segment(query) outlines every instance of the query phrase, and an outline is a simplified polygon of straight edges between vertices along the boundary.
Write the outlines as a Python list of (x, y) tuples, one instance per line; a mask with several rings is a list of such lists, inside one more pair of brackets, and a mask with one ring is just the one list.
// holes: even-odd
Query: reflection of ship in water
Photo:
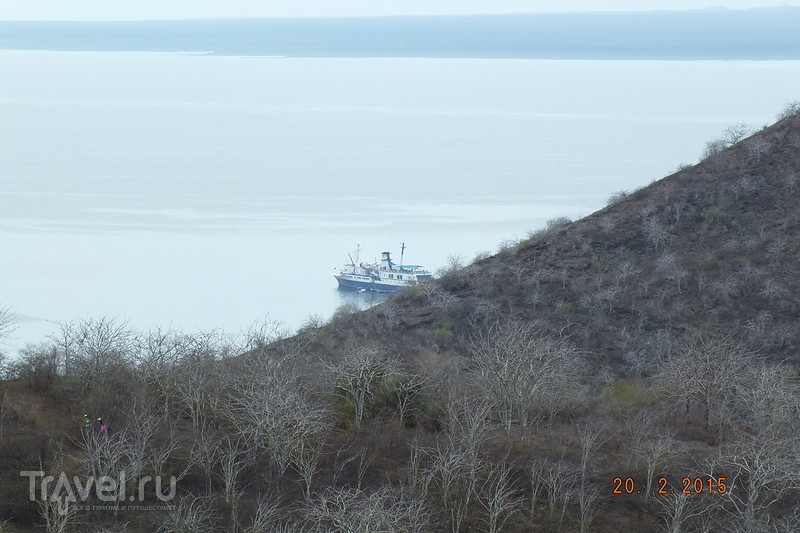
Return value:
[(351, 262), (343, 266), (341, 270), (333, 276), (337, 279), (340, 288), (361, 291), (370, 291), (382, 293), (392, 293), (401, 291), (431, 279), (431, 273), (419, 265), (403, 265), (403, 257), (406, 246), (402, 242), (400, 263), (396, 264), (391, 259), (390, 252), (382, 252), (380, 263), (373, 263), (359, 262), (360, 245), (357, 249), (355, 261), (350, 255)]
[(344, 309), (355, 310), (365, 310), (382, 303), (390, 298), (393, 293), (369, 291), (370, 290), (361, 290), (343, 289), (339, 287), (336, 292), (338, 293), (340, 303), (338, 310)]

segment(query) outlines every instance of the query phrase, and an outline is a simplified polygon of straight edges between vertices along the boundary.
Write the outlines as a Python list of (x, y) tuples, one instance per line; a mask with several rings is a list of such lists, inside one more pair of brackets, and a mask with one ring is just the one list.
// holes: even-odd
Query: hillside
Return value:
[[(392, 312), (407, 329), (404, 333), (425, 338), (424, 343), (434, 342), (434, 332), (419, 323), (455, 328), (453, 338), (464, 337), (474, 326), (509, 317), (530, 321), (551, 334), (566, 336), (588, 351), (602, 355), (602, 361), (620, 375), (639, 374), (688, 331), (728, 333), (772, 360), (800, 364), (800, 326), (796, 319), (800, 310), (795, 296), (800, 290), (800, 127), (796, 114), (731, 146), (730, 138), (710, 143), (708, 158), (633, 192), (616, 194), (609, 206), (578, 221), (554, 220), (544, 229), (490, 257), (444, 276), (440, 283), (392, 302)], [(742, 133), (730, 131), (724, 136), (737, 138)]]
[[(415, 288), (363, 313), (343, 306), (328, 323), (309, 323), (295, 336), (283, 337), (273, 323), (252, 329), (245, 345), (234, 345), (215, 333), (137, 332), (112, 319), (77, 320), (48, 342), (25, 351), (0, 391), (0, 523), (0, 531), (195, 532), (529, 532), (795, 532), (800, 530), (800, 366), (797, 292), (800, 254), (800, 107), (794, 103), (777, 123), (749, 136), (738, 125), (708, 145), (707, 158), (639, 190), (614, 196), (607, 207), (578, 221), (552, 220), (547, 228), (461, 268), (456, 264), (433, 283)], [(68, 475), (61, 487), (43, 495), (39, 481), (19, 476), (22, 470)], [(78, 492), (101, 477), (116, 483), (114, 490)], [(81, 424), (82, 415), (103, 416), (109, 432)], [(173, 493), (146, 482), (173, 476)], [(63, 485), (77, 479), (73, 500)]]

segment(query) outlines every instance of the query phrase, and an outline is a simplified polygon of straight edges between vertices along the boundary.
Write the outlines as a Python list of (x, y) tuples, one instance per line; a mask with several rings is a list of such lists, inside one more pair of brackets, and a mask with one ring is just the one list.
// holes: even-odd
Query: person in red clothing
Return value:
[(99, 433), (100, 437), (105, 435), (107, 431), (107, 427), (105, 423), (103, 422), (102, 418), (98, 418), (97, 420), (99, 427)]

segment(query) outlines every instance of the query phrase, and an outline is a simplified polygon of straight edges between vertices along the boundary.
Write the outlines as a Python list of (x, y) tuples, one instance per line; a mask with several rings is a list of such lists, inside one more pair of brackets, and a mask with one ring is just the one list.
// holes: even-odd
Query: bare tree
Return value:
[(224, 394), (231, 376), (222, 362), (232, 349), (227, 340), (219, 332), (214, 331), (185, 337), (182, 341), (180, 363), (170, 375), (172, 387), (178, 404), (190, 418), (193, 430), (201, 433), (215, 416), (221, 414)]
[(765, 138), (763, 134), (759, 134), (750, 138), (746, 144), (749, 156), (759, 162), (760, 162), (762, 157), (769, 152), (773, 145)]
[(235, 532), (240, 530), (239, 518), (240, 502), (246, 488), (241, 484), (240, 477), (242, 473), (253, 464), (253, 455), (249, 449), (249, 444), (243, 436), (227, 437), (222, 439), (217, 448), (216, 459), (219, 469), (218, 474), (223, 486), (223, 493), (225, 500), (228, 505), (230, 514), (230, 531)]
[(580, 533), (587, 533), (597, 510), (597, 503), (600, 498), (601, 492), (599, 488), (593, 484), (583, 484), (578, 491), (577, 498), (579, 506), (580, 518)]
[(355, 427), (361, 427), (367, 409), (380, 382), (388, 372), (388, 366), (385, 360), (377, 350), (369, 348), (364, 348), (351, 353), (341, 361), (327, 365), (328, 370), (332, 377), (334, 384), (334, 394), (353, 410), (353, 423)]
[(558, 462), (542, 468), (541, 473), (548, 498), (550, 516), (553, 518), (558, 515), (559, 521), (563, 521), (567, 508), (575, 493), (579, 490), (580, 484), (578, 477), (578, 473), (572, 468), (562, 462)]
[(694, 495), (676, 491), (671, 494), (665, 495), (657, 500), (662, 508), (662, 516), (665, 522), (665, 530), (669, 533), (682, 533), (688, 531), (695, 531), (686, 529), (687, 523), (700, 516), (708, 512), (709, 505)]
[(281, 321), (271, 319), (268, 314), (260, 319), (253, 322), (246, 330), (242, 331), (241, 335), (240, 351), (245, 352), (249, 352), (255, 355), (260, 355), (264, 353), (268, 347), (278, 341), (286, 338), (289, 332)]
[(125, 362), (130, 355), (135, 337), (125, 322), (121, 322), (109, 317), (103, 317), (99, 319), (80, 319), (59, 324), (60, 332), (50, 338), (62, 352), (62, 359), (64, 366), (64, 372), (67, 377), (74, 376), (78, 379), (81, 391), (85, 396), (91, 389), (101, 387), (107, 376)]
[(485, 331), (472, 338), (468, 343), (468, 349), (474, 360), (482, 383), (493, 398), (506, 435), (510, 434), (512, 424), (515, 418), (519, 420), (520, 438), (525, 440), (532, 415), (537, 407), (542, 411), (546, 400), (555, 396), (565, 396), (578, 388), (585, 368), (582, 357), (576, 348), (563, 339), (546, 336), (534, 330), (532, 326), (517, 321), (495, 323)]
[(511, 465), (505, 463), (489, 464), (486, 469), (486, 478), (479, 490), (478, 502), (483, 506), (487, 513), (485, 520), (487, 525), (487, 533), (497, 533), (501, 531), (508, 520), (515, 514), (521, 511), (521, 499), (515, 486), (515, 479), (511, 471)]
[(0, 448), (3, 444), (4, 436), (5, 423), (10, 411), (10, 402), (7, 390), (4, 390), (2, 396), (0, 396)]
[[(40, 515), (44, 522), (44, 528), (47, 533), (65, 533), (70, 530), (78, 515), (77, 497), (69, 483), (63, 485), (58, 481), (55, 486), (46, 491), (43, 486), (39, 496), (35, 501)], [(64, 476), (64, 462), (65, 456), (63, 446), (63, 442), (50, 440), (48, 446), (51, 457), (51, 471), (54, 475), (59, 472)], [(40, 470), (44, 471), (41, 461), (40, 456)]]
[(728, 145), (726, 141), (722, 139), (707, 142), (702, 158), (704, 160), (708, 163), (712, 171), (718, 175), (722, 175), (729, 170), (731, 160), (730, 153), (727, 149)]
[(77, 503), (69, 499), (66, 495), (56, 497), (52, 497), (44, 500), (36, 500), (40, 515), (43, 519), (46, 533), (64, 533), (70, 530), (71, 526), (75, 521), (78, 513), (77, 508)]
[[(320, 461), (325, 444), (323, 438), (315, 439), (302, 439), (292, 453), (292, 465), (302, 480), (304, 496), (307, 503), (311, 500), (313, 478), (320, 471)], [(359, 476), (359, 488), (360, 488), (362, 476)]]
[(784, 107), (782, 111), (777, 115), (777, 119), (780, 120), (794, 116), (800, 114), (800, 99), (792, 102), (788, 102)]
[(443, 402), (444, 422), (447, 437), (451, 446), (466, 450), (473, 456), (477, 457), (480, 448), (488, 438), (489, 423), (492, 405), (483, 397), (464, 392), (460, 390), (455, 390), (452, 386), (447, 388)]
[(134, 352), (133, 357), (135, 367), (147, 387), (150, 397), (160, 403), (162, 416), (166, 419), (171, 419), (178, 394), (175, 384), (181, 360), (191, 343), (190, 338), (172, 330), (153, 329), (140, 336), (139, 350)]
[(728, 127), (724, 130), (723, 137), (725, 141), (729, 146), (735, 144), (745, 138), (751, 133), (752, 129), (748, 124), (740, 122), (732, 125)]
[(0, 344), (2, 344), (6, 338), (12, 334), (16, 329), (14, 316), (9, 306), (0, 305)]
[(440, 506), (446, 513), (452, 533), (457, 533), (461, 530), (461, 526), (469, 513), (473, 502), (478, 480), (479, 473), (483, 467), (483, 461), (468, 449), (454, 447), (449, 443), (442, 446), (440, 442), (437, 447), (427, 451), (431, 461), (429, 466), (428, 475), (430, 486), (435, 489), (434, 493)]
[(391, 391), (390, 395), (394, 401), (397, 410), (398, 418), (401, 422), (405, 422), (409, 420), (415, 412), (415, 405), (427, 386), (426, 378), (419, 376), (405, 373), (405, 372), (396, 371), (391, 373)]
[(526, 467), (530, 494), (529, 498), (528, 513), (527, 521), (532, 528), (536, 518), (536, 513), (539, 499), (545, 490), (546, 477), (545, 476), (548, 467), (546, 459), (538, 458), (529, 461)]
[(244, 533), (301, 533), (305, 530), (297, 526), (292, 525), (281, 520), (282, 511), (282, 501), (272, 493), (259, 496), (256, 511), (250, 525), (244, 529)]
[(590, 420), (578, 424), (577, 428), (580, 445), (581, 457), (581, 486), (583, 487), (586, 483), (588, 472), (588, 466), (592, 457), (596, 452), (608, 439), (608, 432), (605, 424), (597, 420)]
[(709, 428), (714, 422), (726, 423), (730, 420), (732, 403), (741, 390), (749, 387), (749, 377), (756, 358), (749, 350), (729, 336), (721, 337), (700, 336), (683, 343), (682, 347), (671, 352), (661, 364), (654, 378), (656, 385), (667, 397), (678, 399), (689, 414), (692, 403), (699, 404), (705, 426)]
[(276, 358), (251, 362), (244, 373), (244, 378), (230, 387), (226, 410), (230, 420), (240, 433), (247, 436), (256, 448), (261, 448), (269, 454), (271, 473), (277, 477), (279, 484), (294, 458), (297, 450), (309, 450), (314, 440), (319, 440), (326, 427), (326, 409), (311, 400), (301, 383), (297, 371), (291, 366), (289, 358)]
[(369, 492), (332, 487), (314, 497), (304, 510), (307, 524), (315, 531), (323, 531), (327, 533), (375, 532), (396, 533), (426, 533), (431, 530), (426, 503), (418, 499), (414, 499), (385, 487)]
[(645, 501), (648, 501), (651, 495), (654, 478), (657, 471), (665, 466), (670, 457), (674, 455), (675, 443), (670, 434), (661, 433), (653, 436), (648, 436), (634, 452), (641, 458), (645, 465), (646, 469), (646, 480)]
[(795, 494), (795, 500), (800, 489), (800, 453), (795, 439), (787, 438), (774, 435), (763, 435), (755, 437), (745, 436), (739, 441), (727, 447), (720, 461), (725, 472), (732, 472), (730, 487), (725, 493), (736, 512), (747, 523), (754, 523), (764, 517), (771, 507), (789, 494)]
[(648, 218), (644, 220), (642, 225), (643, 233), (648, 243), (657, 251), (663, 248), (669, 244), (672, 238), (667, 228), (663, 225), (655, 218)]
[(759, 435), (790, 435), (797, 430), (800, 417), (800, 392), (789, 368), (783, 365), (761, 363), (752, 369), (751, 375), (747, 387), (740, 389), (736, 399), (738, 413), (744, 426), (750, 429)]
[(215, 474), (215, 467), (218, 461), (219, 449), (219, 441), (216, 435), (208, 429), (202, 429), (192, 435), (189, 457), (190, 465), (199, 467), (202, 470), (206, 484), (206, 497), (211, 496), (212, 481)]
[(207, 501), (206, 500), (189, 495), (179, 499), (178, 503), (163, 522), (158, 530), (159, 533), (212, 533), (217, 531), (213, 513)]
[(449, 255), (445, 264), (445, 265), (438, 269), (436, 272), (437, 277), (443, 277), (457, 273), (459, 271), (465, 267), (465, 260), (463, 256), (459, 255)]

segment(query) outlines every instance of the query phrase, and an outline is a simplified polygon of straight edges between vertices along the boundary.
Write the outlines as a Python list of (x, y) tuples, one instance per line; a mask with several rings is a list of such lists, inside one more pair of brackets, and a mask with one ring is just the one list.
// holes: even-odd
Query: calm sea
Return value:
[(233, 334), (267, 314), (294, 330), (311, 314), (326, 317), (351, 296), (338, 292), (332, 273), (361, 242), (361, 260), (374, 259), (383, 249), (399, 254), (400, 242), (407, 243), (405, 261), (438, 268), (453, 254), (469, 259), (481, 251), (495, 251), (502, 240), (522, 237), (556, 216), (580, 217), (600, 208), (613, 192), (637, 188), (698, 160), (706, 144), (731, 124), (769, 125), (786, 103), (800, 98), (800, 61), (557, 61), (477, 59), (301, 59), (149, 53), (0, 52), (0, 302), (18, 314), (19, 328), (5, 348), (10, 353), (26, 342), (41, 340), (57, 321), (112, 315), (138, 328), (161, 326), (193, 331), (223, 328)]

